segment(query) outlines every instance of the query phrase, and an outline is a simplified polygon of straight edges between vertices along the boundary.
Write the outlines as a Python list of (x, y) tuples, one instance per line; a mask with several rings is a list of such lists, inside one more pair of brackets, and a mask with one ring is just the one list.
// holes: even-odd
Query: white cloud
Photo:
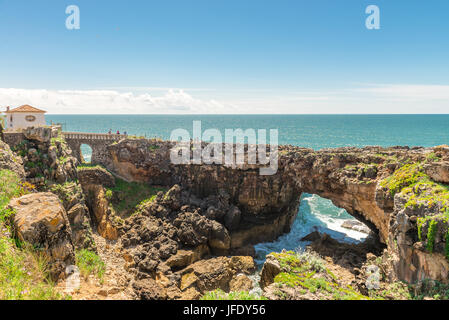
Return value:
[(0, 105), (3, 109), (7, 106), (15, 107), (25, 104), (29, 104), (55, 114), (69, 114), (73, 113), (88, 114), (115, 114), (119, 113), (128, 114), (142, 114), (197, 113), (207, 114), (208, 113), (233, 113), (235, 108), (233, 105), (221, 103), (212, 99), (208, 100), (197, 99), (183, 90), (179, 89), (169, 89), (163, 94), (159, 96), (154, 96), (148, 93), (141, 94), (137, 95), (131, 92), (126, 92), (122, 93), (114, 90), (62, 90), (26, 89), (0, 88)]
[(104, 90), (57, 90), (35, 89), (12, 89), (0, 88), (0, 108), (4, 110), (6, 106), (15, 107), (24, 104), (29, 104), (56, 114), (202, 114), (255, 114), (259, 113), (274, 114), (327, 114), (408, 113), (449, 113), (449, 86), (441, 85), (418, 85), (366, 84), (346, 89), (306, 91), (295, 92), (284, 90), (240, 90), (236, 92), (232, 90), (223, 91), (211, 90), (207, 93), (193, 90), (193, 94), (184, 89), (157, 88), (157, 90), (122, 91), (118, 89)]

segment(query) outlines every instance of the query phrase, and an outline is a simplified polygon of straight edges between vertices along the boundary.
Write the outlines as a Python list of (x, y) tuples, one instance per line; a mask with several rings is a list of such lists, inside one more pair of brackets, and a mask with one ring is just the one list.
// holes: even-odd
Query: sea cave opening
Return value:
[(342, 243), (356, 244), (364, 242), (370, 236), (375, 236), (370, 227), (355, 217), (351, 215), (345, 210), (334, 205), (331, 200), (321, 197), (316, 194), (303, 193), (297, 215), (289, 233), (283, 235), (271, 242), (260, 243), (255, 245), (256, 255), (255, 261), (260, 267), (265, 260), (266, 255), (272, 252), (280, 252), (284, 249), (288, 251), (298, 251), (303, 250), (312, 242), (304, 239), (309, 235), (316, 231), (322, 235), (326, 233), (332, 238)]
[[(258, 268), (256, 272), (250, 276), (254, 283), (259, 283), (261, 271), (267, 255), (273, 252), (292, 251), (296, 252), (305, 250), (310, 245), (313, 251), (324, 258), (332, 256), (331, 261), (350, 272), (354, 272), (355, 268), (360, 268), (366, 260), (368, 251), (379, 256), (385, 246), (380, 243), (377, 229), (363, 218), (361, 214), (357, 213), (349, 214), (345, 209), (335, 206), (332, 201), (315, 194), (302, 193), (297, 215), (291, 227), (290, 232), (280, 236), (275, 241), (255, 244), (255, 255), (254, 259)], [(249, 293), (262, 294), (260, 286), (256, 285)], [(317, 240), (308, 237), (317, 232), (321, 235)], [(325, 233), (330, 237), (324, 236)]]

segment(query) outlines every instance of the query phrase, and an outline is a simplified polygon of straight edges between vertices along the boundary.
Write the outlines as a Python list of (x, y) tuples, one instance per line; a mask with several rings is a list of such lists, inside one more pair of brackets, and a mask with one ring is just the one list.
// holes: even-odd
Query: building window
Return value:
[(29, 115), (25, 117), (26, 121), (31, 122), (32, 122), (36, 120), (36, 117), (32, 115)]

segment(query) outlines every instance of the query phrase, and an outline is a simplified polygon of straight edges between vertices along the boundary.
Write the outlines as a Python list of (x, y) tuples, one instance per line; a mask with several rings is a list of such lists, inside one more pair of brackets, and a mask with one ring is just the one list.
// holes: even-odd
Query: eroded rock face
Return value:
[(431, 163), (426, 165), (424, 169), (425, 171), (434, 181), (446, 184), (449, 184), (449, 164), (448, 160), (443, 162), (437, 162)]
[[(166, 294), (167, 299), (197, 299), (207, 291), (219, 288), (229, 290), (231, 280), (239, 273), (247, 274), (255, 270), (253, 258), (244, 256), (231, 258), (219, 257), (212, 259), (207, 259), (212, 255), (229, 254), (231, 250), (229, 233), (223, 224), (224, 214), (219, 213), (221, 206), (230, 207), (219, 201), (227, 198), (224, 194), (221, 198), (212, 198), (200, 199), (176, 185), (164, 194), (160, 192), (154, 201), (143, 206), (138, 213), (130, 217), (119, 230), (122, 245), (127, 251), (130, 269), (135, 273), (138, 280), (153, 279)], [(233, 283), (233, 288), (249, 286), (248, 280), (238, 278)], [(136, 289), (136, 294), (142, 296), (142, 286)], [(245, 251), (250, 252), (248, 247)], [(153, 292), (156, 287), (152, 286)]]
[[(20, 177), (34, 185), (38, 191), (50, 191), (58, 196), (68, 214), (71, 226), (71, 230), (74, 244), (77, 249), (83, 248), (94, 249), (95, 245), (93, 240), (90, 222), (90, 216), (85, 203), (85, 199), (79, 184), (77, 182), (77, 175), (76, 170), (77, 160), (71, 156), (71, 151), (67, 146), (63, 138), (59, 135), (59, 131), (54, 127), (32, 127), (22, 131), (24, 133), (15, 133), (14, 136), (21, 138), (14, 142), (15, 160), (15, 165), (20, 164), (21, 168), (13, 168)], [(0, 150), (4, 150), (2, 145)], [(25, 166), (21, 166), (22, 162)]]
[(281, 267), (279, 261), (272, 255), (267, 255), (261, 273), (260, 285), (262, 289), (263, 289), (269, 285), (272, 284), (275, 277), (277, 275), (281, 272)]
[[(433, 277), (438, 273), (429, 266), (438, 265), (441, 270), (446, 268), (442, 262), (432, 261), (434, 255), (423, 255), (424, 250), (414, 248), (414, 243), (419, 242), (417, 238), (417, 218), (435, 215), (439, 211), (426, 205), (411, 210), (404, 207), (410, 198), (400, 200), (381, 183), (407, 163), (421, 163), (424, 171), (434, 182), (448, 183), (447, 168), (449, 161), (449, 147), (421, 148), (398, 147), (386, 148), (376, 147), (324, 149), (319, 151), (291, 146), (279, 146), (278, 172), (271, 176), (259, 176), (259, 165), (250, 165), (246, 164), (237, 166), (214, 165), (174, 165), (170, 163), (171, 142), (138, 140), (130, 141), (124, 140), (107, 148), (113, 160), (110, 164), (111, 169), (132, 180), (169, 185), (178, 184), (200, 198), (226, 194), (230, 206), (223, 208), (207, 208), (208, 216), (225, 225), (230, 237), (230, 248), (236, 250), (248, 244), (272, 240), (289, 231), (297, 213), (301, 193), (317, 194), (332, 201), (337, 206), (343, 208), (379, 235), (381, 241), (389, 246), (390, 255), (398, 255), (400, 261), (406, 261), (402, 266), (395, 264), (399, 279), (410, 279), (415, 281), (427, 276)], [(442, 230), (448, 227), (440, 226), (435, 241), (435, 252), (444, 255), (444, 235)], [(403, 219), (404, 209), (409, 220)], [(423, 233), (427, 233), (426, 224)], [(448, 277), (442, 274), (439, 278)], [(435, 259), (440, 260), (436, 254)]]
[(111, 170), (128, 179), (170, 186), (177, 183), (201, 198), (218, 195), (225, 193), (231, 206), (227, 208), (209, 208), (210, 214), (224, 217), (224, 222), (231, 235), (231, 247), (238, 248), (246, 244), (272, 240), (289, 230), (298, 210), (300, 196), (304, 192), (316, 194), (332, 200), (334, 204), (345, 209), (351, 214), (370, 225), (374, 230), (379, 232), (383, 241), (388, 238), (389, 216), (375, 201), (377, 185), (380, 178), (390, 173), (392, 167), (387, 157), (413, 156), (413, 152), (418, 156), (420, 151), (413, 151), (406, 149), (384, 149), (379, 147), (355, 148), (343, 148), (319, 151), (289, 146), (280, 146), (279, 170), (273, 176), (260, 176), (258, 165), (244, 165), (233, 167), (221, 165), (173, 165), (170, 161), (170, 150), (174, 143), (160, 141), (134, 140), (124, 140), (107, 148), (112, 158)]
[(23, 133), (26, 139), (30, 140), (34, 140), (40, 142), (49, 142), (52, 136), (52, 128), (50, 127), (29, 127), (25, 129), (24, 128)]
[(13, 153), (10, 148), (7, 144), (0, 140), (0, 170), (3, 169), (10, 170), (16, 173), (19, 177), (23, 179), (25, 177), (25, 173), (23, 165), (23, 162), (21, 158)]
[(51, 271), (52, 278), (57, 278), (64, 274), (66, 266), (75, 264), (74, 248), (71, 237), (71, 231), (69, 222), (64, 208), (60, 202), (58, 197), (51, 193), (36, 193), (26, 195), (12, 200), (9, 204), (9, 208), (15, 210), (14, 223), (15, 231), (20, 240), (27, 242), (38, 247), (43, 248), (50, 261)]
[(78, 170), (79, 180), (94, 220), (95, 225), (99, 234), (106, 239), (111, 240), (117, 240), (119, 235), (116, 224), (114, 223), (112, 218), (113, 214), (113, 209), (105, 195), (106, 191), (105, 187), (112, 187), (115, 185), (115, 181), (112, 175), (102, 168), (87, 168)]
[(115, 180), (111, 173), (104, 169), (100, 167), (95, 167), (91, 168), (87, 167), (87, 168), (77, 171), (79, 181), (83, 185), (101, 185), (105, 187), (115, 187)]
[(228, 291), (231, 289), (231, 283), (235, 287), (239, 281), (239, 274), (249, 274), (254, 271), (255, 267), (253, 259), (250, 257), (241, 257), (235, 256), (231, 258), (225, 257), (219, 257), (198, 261), (178, 273), (181, 275), (180, 287), (181, 291), (185, 291), (190, 288), (195, 288), (198, 292), (203, 293), (217, 289)]
[(76, 182), (73, 181), (62, 185), (55, 184), (50, 187), (50, 190), (59, 197), (67, 213), (71, 228), (72, 234), (72, 238), (74, 245), (77, 249), (86, 249), (95, 250), (95, 243), (92, 235), (91, 220), (88, 208), (86, 204), (86, 200), (80, 185)]
[(22, 158), (25, 169), (27, 181), (34, 184), (39, 187), (44, 188), (46, 180), (61, 184), (69, 181), (73, 181), (77, 178), (75, 169), (78, 164), (77, 159), (72, 156), (72, 151), (68, 147), (64, 139), (59, 135), (58, 131), (53, 132), (52, 128), (41, 127), (35, 128), (28, 128), (22, 132), (22, 138), (20, 142), (16, 141), (13, 150)]

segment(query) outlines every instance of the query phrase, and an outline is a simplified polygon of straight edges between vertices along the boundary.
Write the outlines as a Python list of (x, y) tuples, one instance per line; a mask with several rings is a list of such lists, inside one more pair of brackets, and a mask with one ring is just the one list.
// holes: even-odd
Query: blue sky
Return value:
[[(0, 0), (0, 106), (30, 103), (55, 113), (360, 113), (448, 113), (449, 107), (449, 0), (418, 1), (344, 0), (274, 1), (223, 1), (207, 0), (162, 1), (44, 0), (38, 1)], [(372, 3), (380, 8), (381, 30), (368, 30), (365, 26), (365, 8)], [(80, 30), (65, 29), (66, 7), (73, 4), (80, 8)]]

